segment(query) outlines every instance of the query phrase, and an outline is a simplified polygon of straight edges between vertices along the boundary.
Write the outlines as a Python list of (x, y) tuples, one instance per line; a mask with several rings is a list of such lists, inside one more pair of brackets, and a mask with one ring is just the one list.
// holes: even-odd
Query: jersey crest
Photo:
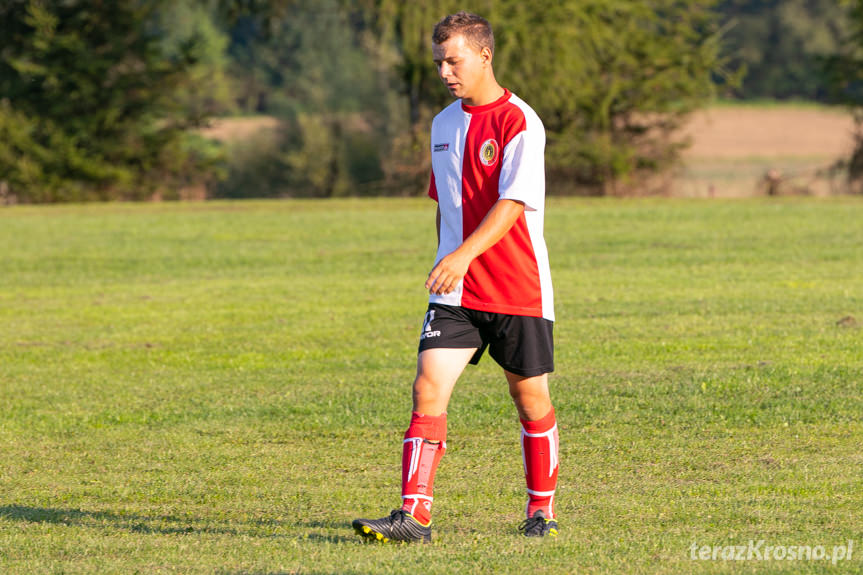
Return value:
[(495, 139), (492, 138), (485, 141), (480, 148), (479, 158), (482, 164), (486, 166), (493, 166), (497, 161), (499, 149), (498, 144)]

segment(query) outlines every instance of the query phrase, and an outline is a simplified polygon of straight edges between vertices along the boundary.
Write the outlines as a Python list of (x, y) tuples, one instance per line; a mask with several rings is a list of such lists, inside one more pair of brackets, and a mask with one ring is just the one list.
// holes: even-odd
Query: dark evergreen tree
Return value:
[(7, 195), (25, 201), (50, 201), (147, 197), (156, 190), (168, 195), (179, 187), (198, 182), (209, 169), (215, 153), (204, 141), (186, 138), (186, 130), (200, 121), (203, 115), (189, 109), (188, 100), (177, 96), (188, 88), (205, 44), (196, 32), (179, 38), (167, 50), (165, 22), (157, 16), (170, 5), (165, 1), (118, 0), (113, 2), (12, 0), (0, 4), (0, 35), (3, 39), (0, 61), (0, 177)]
[(826, 100), (829, 89), (823, 73), (824, 61), (837, 53), (841, 40), (847, 33), (850, 21), (846, 2), (831, 0), (725, 0), (718, 6), (727, 29), (725, 50), (732, 62), (745, 68), (746, 74), (736, 95), (744, 99), (785, 99)]

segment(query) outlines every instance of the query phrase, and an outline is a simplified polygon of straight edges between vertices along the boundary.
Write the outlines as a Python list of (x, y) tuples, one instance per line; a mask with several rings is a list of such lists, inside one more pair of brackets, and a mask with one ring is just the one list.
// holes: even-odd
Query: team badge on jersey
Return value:
[(496, 163), (498, 156), (498, 144), (494, 138), (485, 141), (480, 148), (479, 158), (482, 163), (487, 166), (491, 166)]

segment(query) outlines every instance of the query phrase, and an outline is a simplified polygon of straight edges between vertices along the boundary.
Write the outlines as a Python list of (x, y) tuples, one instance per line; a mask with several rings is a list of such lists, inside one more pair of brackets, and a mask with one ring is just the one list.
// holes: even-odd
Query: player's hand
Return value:
[(437, 295), (442, 295), (450, 293), (454, 291), (467, 272), (471, 259), (461, 255), (456, 251), (444, 257), (438, 263), (431, 271), (425, 284), (425, 288), (432, 294)]

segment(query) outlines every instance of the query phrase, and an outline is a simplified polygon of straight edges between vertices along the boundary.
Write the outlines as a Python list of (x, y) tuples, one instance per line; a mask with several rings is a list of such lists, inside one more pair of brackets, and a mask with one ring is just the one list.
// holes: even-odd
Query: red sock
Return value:
[(553, 408), (546, 416), (536, 421), (529, 421), (521, 420), (522, 428), (521, 441), (528, 496), (528, 502), (526, 512), (528, 518), (532, 517), (536, 510), (542, 509), (548, 519), (554, 518), (554, 495), (557, 483), (558, 469), (558, 432)]
[(428, 524), (431, 519), (431, 513), (434, 476), (438, 465), (446, 449), (446, 413), (436, 417), (413, 412), (410, 425), (404, 436), (402, 468), (402, 489), (403, 509), (412, 514), (421, 524)]

